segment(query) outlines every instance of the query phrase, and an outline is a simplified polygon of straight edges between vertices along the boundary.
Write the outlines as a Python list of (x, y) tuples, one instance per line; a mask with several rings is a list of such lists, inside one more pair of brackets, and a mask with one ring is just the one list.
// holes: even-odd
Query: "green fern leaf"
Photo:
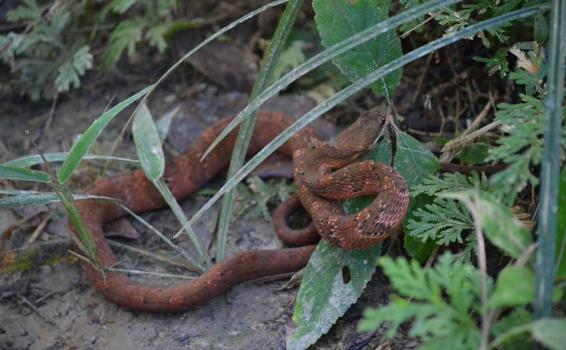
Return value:
[(164, 36), (170, 28), (170, 24), (164, 23), (165, 24), (156, 25), (150, 28), (146, 33), (146, 37), (149, 41), (151, 46), (156, 48), (161, 54), (167, 47), (167, 43)]
[(68, 91), (73, 86), (77, 89), (80, 85), (80, 78), (87, 70), (92, 68), (92, 63), (93, 57), (87, 44), (76, 51), (74, 55), (66, 62), (59, 67), (57, 77), (54, 84), (59, 92)]
[(122, 21), (114, 30), (110, 36), (108, 48), (106, 50), (103, 55), (103, 62), (106, 67), (112, 67), (119, 59), (125, 50), (127, 50), (129, 55), (135, 54), (135, 46), (141, 39), (145, 21), (141, 18), (135, 18), (137, 19)]
[[(407, 234), (424, 242), (430, 239), (439, 245), (448, 245), (452, 243), (463, 243), (463, 233), (474, 229), (474, 223), (469, 213), (464, 206), (451, 200), (436, 198), (433, 203), (425, 205), (425, 207), (417, 209), (407, 224)], [(470, 241), (474, 241), (472, 236)]]
[(393, 297), (390, 304), (378, 309), (369, 309), (364, 312), (364, 317), (357, 327), (361, 331), (373, 331), (385, 322), (391, 324), (386, 336), (391, 337), (402, 323), (413, 320), (408, 335), (418, 337), (422, 342), (420, 349), (478, 349), (480, 342), (480, 332), (474, 319), (478, 316), (480, 301), (480, 274), (472, 265), (455, 260), (453, 255), (447, 254), (440, 257), (434, 269), (424, 270), (418, 263), (401, 258), (394, 260), (390, 257), (382, 257), (379, 262), (399, 296)]
[(15, 9), (7, 12), (6, 19), (10, 22), (16, 22), (22, 20), (37, 21), (41, 19), (42, 15), (42, 10), (38, 5), (35, 0), (24, 0), (22, 5), (19, 6)]

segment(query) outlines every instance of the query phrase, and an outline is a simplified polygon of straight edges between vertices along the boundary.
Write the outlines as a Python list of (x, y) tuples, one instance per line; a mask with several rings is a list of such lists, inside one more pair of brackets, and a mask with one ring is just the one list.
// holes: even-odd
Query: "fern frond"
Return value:
[(434, 196), (440, 192), (449, 191), (458, 191), (478, 188), (483, 190), (487, 190), (489, 186), (488, 179), (484, 174), (480, 175), (474, 171), (472, 174), (466, 177), (466, 176), (459, 173), (446, 173), (441, 178), (434, 176), (424, 179), (423, 183), (415, 186), (411, 190), (411, 195), (415, 197), (421, 194), (425, 194), (430, 196)]
[(110, 35), (108, 47), (107, 48), (103, 55), (103, 61), (106, 67), (111, 67), (119, 60), (123, 52), (127, 50), (128, 54), (130, 55), (134, 54), (136, 45), (142, 38), (142, 32), (146, 22), (140, 18), (134, 18), (136, 19), (122, 21), (113, 31)]
[(413, 214), (412, 218), (408, 220), (407, 227), (407, 234), (425, 242), (430, 239), (439, 245), (448, 245), (452, 243), (464, 243), (463, 232), (470, 231), (474, 228), (474, 224), (470, 214), (463, 205), (452, 200), (440, 198), (435, 198), (433, 203), (425, 205), (425, 207), (417, 209)]
[(77, 89), (80, 85), (80, 78), (87, 70), (92, 68), (92, 63), (93, 57), (87, 44), (77, 50), (71, 59), (61, 65), (58, 70), (58, 74), (54, 84), (59, 92), (68, 91), (72, 85)]
[(410, 262), (403, 258), (393, 259), (389, 257), (382, 257), (379, 262), (394, 288), (401, 295), (393, 298), (390, 304), (378, 309), (369, 309), (364, 312), (364, 317), (358, 328), (362, 331), (376, 330), (383, 323), (391, 324), (386, 336), (391, 337), (402, 323), (412, 320), (409, 336), (419, 337), (422, 342), (420, 349), (478, 349), (480, 342), (480, 331), (474, 319), (478, 314), (480, 302), (480, 274), (472, 265), (455, 260), (451, 254), (444, 254), (439, 260), (433, 269), (425, 270), (414, 260)]

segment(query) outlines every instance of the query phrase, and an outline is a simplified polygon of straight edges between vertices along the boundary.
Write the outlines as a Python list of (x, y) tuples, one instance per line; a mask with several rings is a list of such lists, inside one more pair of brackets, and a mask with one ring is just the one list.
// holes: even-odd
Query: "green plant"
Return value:
[[(108, 43), (101, 59), (106, 68), (112, 68), (127, 50), (128, 55), (134, 54), (136, 45), (144, 41), (161, 53), (167, 48), (166, 35), (175, 24), (172, 17), (176, 4), (175, 0), (142, 1), (114, 0), (110, 2), (99, 12), (96, 24), (89, 20), (91, 11), (95, 11), (86, 1), (66, 2), (57, 1), (47, 5), (39, 5), (36, 0), (25, 0), (20, 6), (8, 12), (6, 18), (8, 22), (25, 24), (25, 30), (21, 32), (13, 31), (0, 36), (0, 61), (9, 67), (12, 77), (10, 83), (2, 84), (3, 88), (14, 93), (27, 94), (34, 100), (42, 98), (50, 99), (59, 93), (66, 92), (73, 88), (79, 88), (81, 79), (87, 71), (93, 68), (94, 58), (91, 47), (95, 43), (95, 39), (109, 35)], [(94, 25), (113, 28), (108, 35), (106, 30), (91, 31), (91, 37), (87, 36), (87, 28)]]
[(473, 235), (468, 235), (474, 226), (473, 221), (465, 207), (454, 200), (437, 196), (446, 191), (457, 191), (477, 188), (486, 191), (490, 188), (486, 176), (475, 173), (469, 177), (456, 173), (452, 174), (448, 173), (439, 178), (435, 176), (425, 179), (423, 183), (414, 187), (411, 192), (412, 197), (423, 196), (434, 198), (430, 202), (414, 210), (406, 225), (407, 234), (424, 242), (431, 240), (438, 245), (450, 245), (456, 243), (460, 244), (466, 241), (466, 248), (471, 249), (475, 246), (476, 242)]
[(10, 67), (11, 73), (17, 77), (15, 91), (26, 93), (34, 100), (44, 97), (53, 97), (54, 94), (67, 91), (73, 87), (78, 88), (80, 84), (80, 79), (93, 65), (93, 57), (90, 51), (90, 46), (79, 38), (75, 38), (68, 34), (74, 32), (73, 16), (82, 9), (82, 3), (74, 6), (64, 5), (60, 7), (55, 5), (47, 9), (40, 7), (35, 0), (25, 0), (22, 5), (7, 13), (7, 21), (14, 23), (23, 21), (26, 25), (26, 30), (22, 33), (11, 32), (0, 36), (0, 60)]
[(144, 0), (140, 1), (124, 0), (112, 0), (101, 11), (99, 17), (99, 23), (106, 23), (112, 15), (117, 16), (121, 19), (110, 34), (107, 47), (102, 56), (102, 61), (105, 67), (113, 67), (123, 55), (125, 51), (129, 55), (133, 55), (137, 45), (143, 41), (148, 42), (150, 46), (156, 48), (161, 54), (167, 47), (166, 36), (174, 24), (171, 18), (174, 12), (178, 0)]
[(274, 179), (265, 181), (257, 176), (253, 176), (246, 179), (247, 185), (239, 184), (234, 207), (234, 213), (236, 217), (242, 217), (246, 219), (253, 219), (262, 217), (267, 221), (271, 221), (270, 206), (284, 201), (297, 191), (293, 183), (283, 180), (279, 181)]

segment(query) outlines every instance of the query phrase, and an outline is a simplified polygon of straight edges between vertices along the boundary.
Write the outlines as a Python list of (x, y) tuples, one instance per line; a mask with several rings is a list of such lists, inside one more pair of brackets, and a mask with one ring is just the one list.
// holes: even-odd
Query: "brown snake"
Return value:
[[(194, 280), (170, 286), (160, 286), (142, 283), (132, 280), (124, 273), (108, 270), (103, 273), (87, 261), (81, 262), (91, 282), (105, 297), (124, 307), (143, 311), (162, 312), (180, 311), (202, 304), (244, 282), (263, 277), (296, 271), (305, 266), (315, 247), (312, 243), (318, 241), (318, 235), (332, 243), (348, 249), (364, 248), (383, 240), (401, 224), (408, 206), (409, 197), (404, 179), (391, 167), (371, 161), (355, 162), (355, 158), (373, 144), (385, 125), (387, 108), (378, 107), (361, 115), (355, 123), (340, 134), (334, 141), (322, 142), (313, 130), (307, 127), (295, 135), (277, 151), (293, 158), (295, 180), (298, 186), (298, 199), (293, 197), (281, 205), (272, 216), (276, 232), (285, 244), (302, 247), (273, 250), (255, 250), (238, 253), (212, 267)], [(200, 158), (210, 144), (231, 119), (226, 118), (207, 129), (189, 146), (188, 150), (166, 167), (164, 179), (176, 198), (181, 199), (195, 192), (226, 167), (236, 136), (235, 131), (222, 142), (201, 163)], [(98, 180), (84, 192), (88, 194), (118, 198), (135, 213), (163, 208), (165, 204), (159, 193), (144, 175), (142, 170)], [(96, 263), (104, 268), (113, 267), (118, 262), (104, 237), (103, 224), (126, 214), (120, 207), (109, 202), (77, 201), (77, 207), (89, 230), (96, 247)], [(295, 120), (280, 113), (261, 111), (249, 149), (250, 154), (256, 153)], [(287, 217), (300, 201), (311, 216), (316, 230), (310, 225), (300, 230), (292, 230), (287, 223)], [(378, 195), (371, 205), (355, 215), (344, 215), (340, 200), (364, 195)]]

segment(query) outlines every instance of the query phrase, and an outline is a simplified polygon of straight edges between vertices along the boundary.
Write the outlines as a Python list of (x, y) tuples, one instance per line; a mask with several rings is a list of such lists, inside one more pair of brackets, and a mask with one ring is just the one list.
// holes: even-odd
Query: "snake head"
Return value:
[(384, 105), (380, 105), (372, 109), (361, 114), (355, 122), (346, 129), (334, 140), (333, 144), (335, 148), (350, 150), (353, 153), (360, 153), (368, 149), (374, 144), (381, 134), (387, 122), (387, 117), (390, 112), (390, 108)]

